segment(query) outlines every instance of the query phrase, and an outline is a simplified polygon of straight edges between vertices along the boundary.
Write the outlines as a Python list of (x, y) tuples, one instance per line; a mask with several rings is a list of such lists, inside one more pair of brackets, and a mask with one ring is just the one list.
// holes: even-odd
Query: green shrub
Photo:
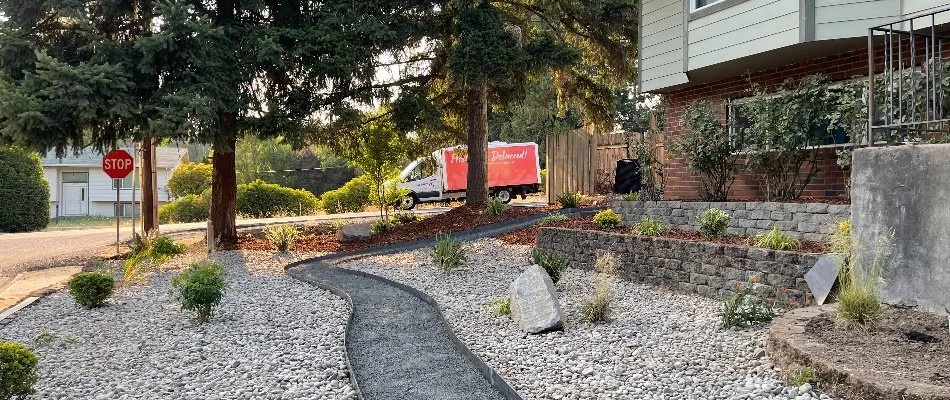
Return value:
[(548, 274), (554, 283), (557, 283), (560, 279), (564, 270), (569, 266), (569, 261), (555, 252), (551, 252), (538, 249), (533, 249), (531, 253), (533, 263), (542, 267)]
[(757, 324), (771, 321), (776, 315), (770, 306), (766, 305), (757, 297), (752, 294), (752, 287), (759, 282), (759, 278), (754, 277), (749, 279), (745, 285), (739, 285), (735, 294), (729, 299), (724, 302), (724, 308), (722, 316), (723, 323), (723, 327), (727, 329), (734, 327), (745, 327)]
[(69, 293), (80, 306), (88, 308), (95, 308), (103, 306), (105, 302), (113, 293), (115, 286), (115, 280), (111, 275), (103, 273), (91, 272), (89, 273), (79, 273), (68, 281), (67, 286)]
[(291, 225), (273, 225), (263, 228), (263, 232), (266, 238), (277, 251), (282, 252), (286, 252), (292, 248), (294, 242), (299, 236), (299, 232), (297, 228)]
[(175, 222), (180, 223), (201, 222), (209, 219), (210, 211), (210, 196), (190, 194), (161, 206), (159, 210), (159, 219), (162, 224)]
[(377, 220), (371, 223), (371, 233), (375, 235), (376, 234), (381, 234), (390, 231), (394, 228), (394, 224), (388, 220), (380, 219), (382, 220)]
[(444, 233), (439, 233), (436, 238), (436, 245), (432, 254), (433, 262), (437, 269), (444, 274), (448, 274), (464, 266), (466, 262), (466, 256), (461, 241), (454, 238), (450, 234)]
[(122, 271), (124, 283), (131, 284), (144, 281), (152, 270), (174, 256), (183, 253), (185, 249), (185, 245), (176, 243), (170, 237), (162, 235), (154, 237), (150, 233), (145, 235), (134, 235), (131, 244), (131, 255), (124, 261)]
[(547, 169), (541, 169), (540, 172), (540, 180), (539, 189), (538, 189), (540, 193), (546, 193), (546, 187)]
[(494, 218), (500, 215), (505, 212), (507, 208), (505, 204), (500, 200), (496, 197), (491, 197), (487, 202), (483, 214), (485, 218), (490, 219)]
[(641, 235), (652, 236), (656, 236), (660, 235), (666, 231), (666, 229), (661, 221), (659, 220), (648, 218), (644, 218), (633, 228), (637, 233)]
[(7, 399), (24, 398), (35, 393), (33, 386), (38, 381), (37, 365), (38, 359), (29, 348), (18, 343), (3, 340), (0, 344), (0, 399)]
[(772, 230), (755, 236), (755, 247), (766, 248), (776, 250), (791, 250), (796, 248), (799, 246), (799, 242), (793, 237), (780, 232), (774, 225)]
[(793, 377), (793, 381), (796, 386), (801, 386), (805, 384), (811, 382), (815, 379), (815, 371), (813, 367), (803, 366), (796, 371)]
[(511, 304), (510, 299), (506, 298), (501, 299), (497, 299), (492, 301), (489, 307), (489, 312), (496, 316), (503, 316), (510, 315), (511, 311)]
[(582, 319), (586, 322), (594, 324), (606, 320), (611, 311), (614, 296), (615, 274), (617, 270), (617, 262), (615, 256), (611, 253), (607, 253), (600, 256), (596, 259), (594, 268), (597, 274), (595, 284), (592, 295), (586, 298), (581, 301), (581, 309)]
[(0, 232), (16, 232), (40, 230), (47, 227), (50, 217), (50, 191), (48, 183), (44, 176), (39, 157), (34, 153), (17, 148), (0, 145), (0, 205)]
[(714, 113), (712, 106), (707, 100), (689, 104), (684, 111), (683, 125), (686, 129), (686, 133), (678, 137), (670, 146), (670, 151), (685, 158), (687, 162), (687, 167), (698, 175), (701, 183), (699, 194), (703, 201), (726, 201), (729, 190), (738, 173), (740, 144), (729, 132), (727, 126), (723, 125), (719, 116)]
[(622, 198), (623, 198), (624, 201), (638, 201), (641, 199), (640, 192), (629, 192), (631, 193), (624, 194)]
[(851, 227), (851, 220), (849, 219), (838, 222), (832, 235), (830, 250), (833, 253), (839, 253), (850, 257), (852, 244)]
[(390, 222), (396, 225), (404, 225), (421, 220), (422, 218), (417, 214), (409, 212), (398, 212), (390, 215)]
[(268, 218), (277, 215), (304, 215), (311, 214), (319, 208), (319, 202), (316, 197), (306, 190), (289, 188), (275, 184), (267, 183), (261, 180), (256, 180), (247, 184), (238, 185), (237, 189), (236, 210), (238, 214), (261, 218)]
[(167, 185), (169, 191), (174, 197), (178, 198), (190, 195), (199, 195), (203, 192), (211, 187), (212, 179), (212, 165), (204, 163), (185, 163), (176, 168), (172, 173), (168, 180)]
[(552, 225), (565, 220), (568, 218), (566, 216), (558, 212), (552, 212), (545, 215), (539, 222), (540, 225)]
[(182, 304), (182, 310), (194, 312), (199, 323), (207, 322), (213, 315), (215, 309), (220, 303), (227, 285), (225, 281), (226, 271), (222, 266), (212, 260), (206, 260), (199, 262), (193, 263), (184, 271), (173, 277), (171, 282), (172, 286), (171, 295)]
[(181, 254), (186, 250), (186, 245), (177, 243), (167, 235), (159, 235), (152, 240), (149, 252), (150, 257), (160, 264), (176, 255)]
[(620, 215), (615, 212), (611, 209), (607, 209), (600, 212), (596, 214), (593, 218), (593, 222), (600, 227), (608, 229), (612, 229), (616, 228), (620, 225), (621, 221)]
[(700, 224), (699, 229), (701, 233), (711, 237), (723, 237), (727, 235), (727, 230), (732, 217), (723, 210), (716, 208), (712, 208), (705, 211), (698, 216)]
[(576, 192), (565, 192), (559, 195), (555, 198), (562, 208), (568, 209), (572, 208), (576, 208), (580, 207), (583, 202), (583, 197), (580, 193)]
[(321, 207), (328, 213), (336, 213), (357, 212), (362, 211), (365, 206), (369, 204), (370, 193), (372, 190), (372, 184), (370, 178), (366, 175), (362, 175), (351, 180), (338, 189), (332, 190), (323, 194), (321, 198)]

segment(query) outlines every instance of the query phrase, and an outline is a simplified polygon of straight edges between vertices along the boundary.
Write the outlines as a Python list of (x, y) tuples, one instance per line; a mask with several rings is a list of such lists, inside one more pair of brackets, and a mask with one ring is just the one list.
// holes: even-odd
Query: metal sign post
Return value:
[(119, 208), (121, 207), (120, 198), (120, 187), (121, 179), (114, 179), (113, 182), (116, 192), (116, 205), (115, 209), (116, 223), (116, 255), (120, 254), (120, 223)]
[(134, 169), (134, 160), (130, 154), (124, 150), (114, 150), (104, 156), (102, 162), (102, 168), (105, 173), (113, 179), (113, 184), (116, 191), (116, 201), (114, 210), (116, 219), (116, 252), (119, 253), (120, 249), (120, 212), (121, 202), (120, 194), (122, 179), (126, 178)]

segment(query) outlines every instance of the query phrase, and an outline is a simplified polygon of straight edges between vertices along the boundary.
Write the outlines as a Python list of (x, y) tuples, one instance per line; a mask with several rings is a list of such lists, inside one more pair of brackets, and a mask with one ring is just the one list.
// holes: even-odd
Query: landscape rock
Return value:
[(534, 334), (563, 328), (565, 318), (557, 299), (557, 294), (552, 280), (545, 270), (538, 265), (530, 265), (509, 287), (509, 296), (511, 308), (511, 316), (524, 332)]
[(371, 223), (357, 223), (355, 224), (348, 224), (338, 227), (336, 234), (339, 241), (358, 241), (371, 239)]

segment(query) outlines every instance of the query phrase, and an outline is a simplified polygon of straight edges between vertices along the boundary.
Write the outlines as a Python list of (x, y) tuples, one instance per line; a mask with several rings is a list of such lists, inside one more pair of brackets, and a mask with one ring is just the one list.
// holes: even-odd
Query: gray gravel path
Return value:
[(504, 399), (477, 370), (451, 340), (436, 311), (416, 296), (372, 278), (356, 275), (337, 268), (312, 265), (287, 271), (300, 279), (311, 282), (322, 282), (347, 292), (353, 301), (353, 316), (346, 338), (348, 355), (359, 386), (366, 400), (388, 399)]

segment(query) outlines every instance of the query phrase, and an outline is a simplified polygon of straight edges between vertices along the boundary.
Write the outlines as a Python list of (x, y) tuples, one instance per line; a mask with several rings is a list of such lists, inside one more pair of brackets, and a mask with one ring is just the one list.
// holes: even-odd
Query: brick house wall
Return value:
[[(686, 131), (681, 122), (685, 107), (693, 101), (708, 100), (720, 114), (724, 123), (727, 115), (726, 106), (727, 100), (749, 97), (750, 81), (765, 87), (773, 87), (781, 84), (787, 79), (796, 79), (815, 74), (823, 74), (833, 81), (867, 76), (867, 48), (862, 48), (836, 55), (804, 61), (776, 68), (736, 76), (731, 78), (672, 91), (666, 93), (666, 123), (664, 130), (667, 142), (674, 140)], [(846, 181), (851, 172), (838, 167), (835, 148), (819, 149), (818, 172), (803, 192), (803, 197), (816, 198), (840, 198), (847, 195)], [(697, 200), (700, 183), (698, 177), (686, 167), (685, 160), (667, 151), (668, 163), (667, 173), (668, 178), (664, 200)], [(730, 189), (729, 200), (759, 200), (765, 197), (758, 177), (740, 167), (740, 173)]]

